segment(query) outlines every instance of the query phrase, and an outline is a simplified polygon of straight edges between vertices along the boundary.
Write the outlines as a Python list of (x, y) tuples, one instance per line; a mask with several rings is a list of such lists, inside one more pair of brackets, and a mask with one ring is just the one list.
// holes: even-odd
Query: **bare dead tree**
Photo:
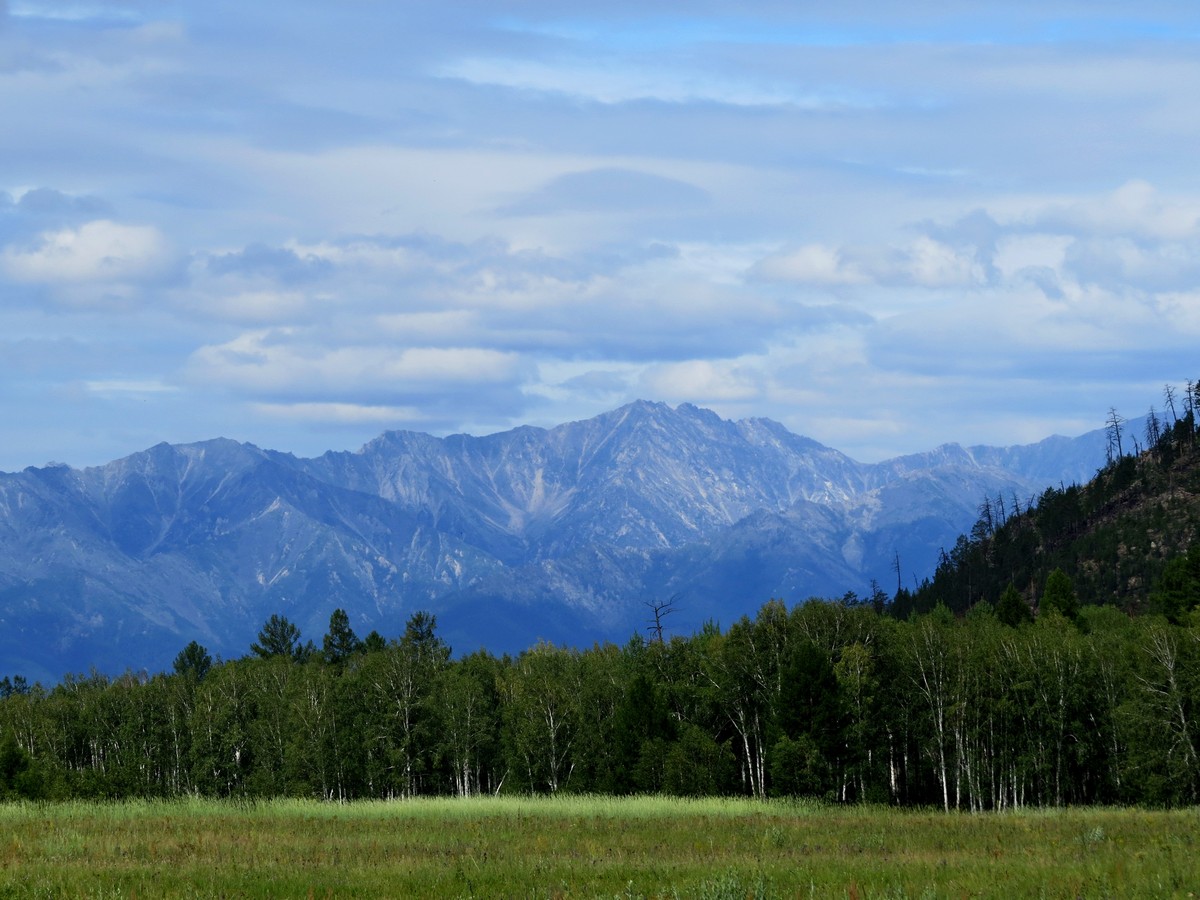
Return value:
[(1167, 383), (1164, 387), (1164, 396), (1167, 406), (1171, 413), (1172, 419), (1172, 425), (1177, 424), (1178, 420), (1175, 404), (1175, 388), (1171, 385)]
[(882, 614), (886, 608), (887, 602), (887, 596), (875, 578), (870, 579), (870, 596), (868, 601), (876, 614)]
[(1106, 424), (1108, 436), (1108, 462), (1113, 462), (1115, 449), (1116, 459), (1124, 456), (1122, 441), (1122, 427), (1127, 420), (1119, 415), (1114, 407), (1110, 407), (1109, 414)]
[(1152, 449), (1158, 445), (1162, 435), (1162, 430), (1161, 425), (1156, 413), (1155, 407), (1151, 404), (1146, 423), (1146, 431), (1145, 435), (1148, 447)]
[(987, 537), (994, 534), (995, 526), (992, 503), (989, 497), (985, 496), (978, 508), (979, 517), (974, 530), (978, 532), (980, 537)]
[(649, 622), (647, 629), (652, 634), (652, 639), (660, 644), (664, 642), (663, 634), (664, 630), (663, 620), (669, 615), (677, 611), (675, 606), (681, 596), (677, 593), (666, 599), (645, 600), (643, 604), (651, 610), (652, 618)]

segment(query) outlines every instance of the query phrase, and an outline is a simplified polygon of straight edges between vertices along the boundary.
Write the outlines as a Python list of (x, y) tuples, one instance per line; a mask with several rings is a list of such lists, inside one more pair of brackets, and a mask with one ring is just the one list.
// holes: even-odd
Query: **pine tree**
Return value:
[(1017, 627), (1024, 623), (1029, 623), (1033, 621), (1032, 611), (1022, 598), (1014, 585), (1010, 583), (1003, 592), (996, 606), (996, 615), (1000, 622), (1010, 627)]
[(1071, 621), (1077, 620), (1079, 613), (1079, 602), (1071, 578), (1060, 568), (1056, 568), (1048, 575), (1039, 607), (1039, 612), (1043, 613), (1051, 610), (1055, 610)]
[(285, 617), (274, 613), (264, 625), (257, 637), (257, 641), (251, 645), (251, 651), (262, 658), (269, 658), (275, 656), (287, 656), (302, 662), (312, 645), (304, 646), (300, 644), (301, 633), (298, 628)]
[(176, 674), (193, 678), (195, 682), (201, 681), (212, 667), (213, 661), (206, 648), (193, 640), (177, 655), (173, 663), (173, 668)]
[(338, 608), (331, 614), (328, 632), (323, 639), (323, 657), (326, 663), (336, 666), (342, 666), (350, 658), (362, 650), (363, 646), (351, 627), (348, 615), (344, 609)]

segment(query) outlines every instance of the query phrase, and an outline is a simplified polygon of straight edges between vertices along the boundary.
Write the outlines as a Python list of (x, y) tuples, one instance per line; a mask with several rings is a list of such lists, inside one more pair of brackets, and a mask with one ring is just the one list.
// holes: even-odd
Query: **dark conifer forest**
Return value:
[(455, 659), (429, 614), (415, 613), (399, 637), (356, 636), (344, 612), (335, 610), (319, 643), (274, 615), (244, 657), (220, 662), (195, 643), (182, 648), (171, 673), (70, 676), (51, 688), (11, 676), (0, 681), (0, 795), (9, 798), (232, 797), (304, 796), (335, 800), (509, 792), (785, 796), (977, 810), (1074, 804), (1192, 805), (1200, 788), (1200, 613), (1200, 467), (1194, 386), (1181, 408), (1148, 415), (1145, 435), (1137, 435), (1113, 412), (1110, 461), (1088, 485), (1061, 485), (1035, 498), (984, 497), (977, 525), (946, 552), (930, 580), (868, 597), (765, 602), (756, 616), (726, 625), (711, 623), (689, 636), (663, 636), (670, 605), (659, 597), (646, 602), (648, 630), (623, 644), (577, 649), (541, 644), (513, 657), (478, 652)]

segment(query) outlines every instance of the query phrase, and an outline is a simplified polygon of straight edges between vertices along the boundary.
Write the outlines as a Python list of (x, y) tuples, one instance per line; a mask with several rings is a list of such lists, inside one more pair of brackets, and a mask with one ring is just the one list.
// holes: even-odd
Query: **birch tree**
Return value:
[(441, 733), (440, 744), (449, 766), (455, 794), (462, 797), (473, 796), (493, 787), (489, 774), (488, 762), (494, 753), (497, 725), (496, 660), (483, 654), (476, 654), (446, 669), (438, 679), (436, 701), (441, 713)]
[(520, 769), (529, 790), (556, 793), (569, 782), (574, 768), (572, 752), (578, 729), (579, 661), (576, 653), (544, 643), (521, 654), (513, 666), (504, 673), (502, 695), (505, 730), (515, 762)]
[(1160, 789), (1165, 795), (1159, 799), (1196, 803), (1200, 767), (1194, 711), (1200, 688), (1197, 675), (1198, 659), (1196, 633), (1191, 629), (1184, 631), (1157, 618), (1142, 624), (1136, 677), (1139, 688), (1140, 712), (1138, 719), (1150, 738), (1143, 753), (1154, 761), (1164, 783)]
[(404, 635), (381, 652), (369, 654), (364, 664), (364, 676), (379, 714), (373, 741), (394, 776), (393, 784), (402, 796), (411, 797), (418, 793), (420, 777), (430, 761), (432, 740), (435, 726), (436, 706), (432, 701), (435, 682), (449, 663), (450, 648), (436, 635), (436, 619), (427, 613), (417, 612), (409, 620)]
[(910, 680), (926, 708), (931, 737), (925, 749), (931, 760), (943, 807), (947, 812), (951, 807), (952, 769), (951, 716), (954, 699), (952, 693), (953, 682), (951, 641), (954, 619), (945, 607), (939, 605), (933, 612), (921, 618), (910, 631)]

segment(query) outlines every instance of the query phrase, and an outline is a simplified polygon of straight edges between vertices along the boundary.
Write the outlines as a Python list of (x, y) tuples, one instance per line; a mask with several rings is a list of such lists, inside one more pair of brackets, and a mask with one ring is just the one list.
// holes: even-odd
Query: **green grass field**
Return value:
[(294, 801), (243, 803), (203, 801), (0, 805), (0, 897), (338, 897), (361, 896), (480, 897), (1014, 897), (1185, 897), (1200, 893), (1200, 812), (1088, 809), (974, 815), (774, 802), (640, 798), (563, 797), (554, 799), (502, 798), (326, 804)]

